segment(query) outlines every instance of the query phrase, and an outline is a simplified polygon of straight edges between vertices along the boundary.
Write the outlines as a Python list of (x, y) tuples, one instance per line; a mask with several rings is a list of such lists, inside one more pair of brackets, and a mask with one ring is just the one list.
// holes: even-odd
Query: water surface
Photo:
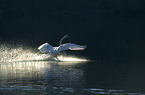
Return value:
[[(0, 94), (3, 95), (21, 95), (19, 94), (26, 95), (82, 95), (80, 94), (87, 95), (124, 95), (122, 94), (129, 95), (143, 95), (143, 90), (141, 89), (143, 85), (142, 83), (143, 79), (142, 75), (139, 75), (138, 70), (141, 71), (141, 69), (134, 69), (137, 70), (137, 71), (133, 71), (131, 70), (137, 67), (134, 65), (129, 65), (131, 66), (124, 65), (110, 64), (110, 65), (98, 63), (90, 62), (66, 62), (44, 61), (36, 61), (34, 62), (15, 62), (1, 63), (0, 66)], [(137, 74), (138, 78), (135, 78)], [(130, 68), (131, 69), (126, 69), (126, 68)], [(97, 64), (96, 66), (94, 65)], [(128, 72), (125, 71), (127, 70)]]

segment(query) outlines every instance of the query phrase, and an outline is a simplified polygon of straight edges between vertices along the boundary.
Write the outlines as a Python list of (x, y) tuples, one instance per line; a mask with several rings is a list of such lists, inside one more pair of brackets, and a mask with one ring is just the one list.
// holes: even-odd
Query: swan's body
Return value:
[(49, 58), (50, 57), (54, 57), (56, 60), (60, 60), (57, 58), (57, 54), (62, 51), (67, 50), (83, 50), (87, 47), (85, 46), (83, 46), (71, 43), (61, 44), (63, 39), (69, 36), (65, 35), (60, 41), (60, 46), (56, 47), (54, 47), (47, 43), (45, 43), (38, 47), (38, 49), (41, 51), (39, 52), (45, 53), (49, 53), (47, 54)]

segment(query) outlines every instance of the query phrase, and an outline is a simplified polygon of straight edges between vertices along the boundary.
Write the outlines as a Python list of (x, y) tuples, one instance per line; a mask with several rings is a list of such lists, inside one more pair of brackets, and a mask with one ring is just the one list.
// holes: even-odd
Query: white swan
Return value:
[(63, 39), (69, 36), (67, 35), (65, 35), (60, 41), (60, 46), (56, 47), (54, 47), (47, 43), (45, 43), (38, 47), (38, 50), (39, 48), (40, 52), (45, 53), (49, 52), (47, 55), (49, 56), (47, 57), (54, 58), (59, 61), (58, 57), (57, 59), (57, 54), (62, 51), (67, 50), (83, 50), (87, 47), (85, 46), (83, 46), (71, 43), (62, 44)]

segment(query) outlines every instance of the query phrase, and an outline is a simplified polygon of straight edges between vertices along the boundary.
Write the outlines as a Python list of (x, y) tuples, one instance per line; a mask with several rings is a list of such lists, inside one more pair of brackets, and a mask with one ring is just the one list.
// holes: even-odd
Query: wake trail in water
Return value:
[[(11, 62), (26, 61), (51, 61), (51, 60), (47, 58), (46, 60), (46, 58), (47, 54), (42, 54), (38, 52), (35, 52), (35, 50), (31, 48), (26, 48), (22, 46), (16, 47), (17, 48), (12, 48), (8, 46), (4, 45), (1, 45), (0, 52), (0, 61), (3, 62)], [(87, 61), (89, 60), (82, 58), (84, 59), (76, 58), (78, 57), (73, 57), (69, 56), (69, 57), (61, 55), (62, 56), (58, 56), (58, 57), (60, 60), (61, 61)]]

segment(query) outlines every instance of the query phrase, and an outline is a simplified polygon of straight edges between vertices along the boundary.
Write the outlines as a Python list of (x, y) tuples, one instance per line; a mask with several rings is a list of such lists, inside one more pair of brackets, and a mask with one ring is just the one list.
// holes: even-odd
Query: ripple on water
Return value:
[[(19, 94), (27, 94), (31, 95), (32, 94), (32, 95), (36, 94), (36, 95), (39, 94), (49, 94), (53, 95), (60, 94), (68, 94), (66, 95), (70, 94), (73, 95), (71, 94), (75, 95), (78, 94), (93, 95), (145, 95), (145, 94), (141, 93), (128, 93), (122, 90), (107, 90), (103, 89), (91, 88), (86, 88), (88, 89), (84, 88), (79, 89), (73, 88), (57, 87), (49, 87), (40, 85), (34, 86), (6, 86), (2, 85), (1, 87), (0, 85), (0, 94), (4, 95), (5, 94), (7, 93), (9, 95), (8, 93)], [(32, 93), (33, 92), (33, 94)]]

